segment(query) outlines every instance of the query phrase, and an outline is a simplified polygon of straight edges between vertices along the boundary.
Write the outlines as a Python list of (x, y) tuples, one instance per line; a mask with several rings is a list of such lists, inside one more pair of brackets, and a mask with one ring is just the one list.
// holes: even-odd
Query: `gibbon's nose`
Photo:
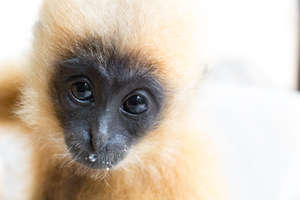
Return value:
[(109, 138), (109, 135), (111, 131), (111, 127), (113, 120), (112, 116), (108, 114), (102, 114), (104, 115), (99, 115), (97, 120), (95, 121), (93, 126), (92, 126), (90, 135), (91, 137), (91, 143), (92, 149), (96, 152), (97, 152), (104, 146), (105, 146)]

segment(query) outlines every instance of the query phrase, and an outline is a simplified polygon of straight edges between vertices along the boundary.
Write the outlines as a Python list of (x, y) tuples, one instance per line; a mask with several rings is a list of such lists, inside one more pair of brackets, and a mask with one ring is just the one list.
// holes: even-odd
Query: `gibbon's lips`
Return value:
[[(74, 50), (70, 58), (57, 62), (56, 70), (53, 75), (51, 92), (57, 117), (63, 128), (65, 142), (74, 160), (92, 168), (105, 169), (110, 168), (116, 165), (125, 158), (128, 150), (153, 128), (155, 128), (160, 119), (161, 108), (163, 107), (165, 96), (164, 91), (159, 80), (155, 75), (155, 64), (149, 63), (135, 55), (131, 54), (126, 56), (119, 53), (117, 48), (105, 48), (100, 40), (92, 40), (84, 41), (82, 45), (77, 45), (78, 51)], [(104, 59), (99, 61), (99, 57)]]

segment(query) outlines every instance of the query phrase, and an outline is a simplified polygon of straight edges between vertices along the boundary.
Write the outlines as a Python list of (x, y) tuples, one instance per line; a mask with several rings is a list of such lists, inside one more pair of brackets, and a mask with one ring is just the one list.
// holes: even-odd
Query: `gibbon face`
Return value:
[[(39, 20), (35, 25), (33, 46), (30, 67), (23, 93), (22, 103), (23, 107), (17, 112), (25, 122), (35, 129), (36, 134), (51, 151), (60, 154), (68, 154), (74, 160), (90, 168), (103, 169), (111, 168), (127, 158), (145, 157), (154, 152), (158, 152), (158, 159), (161, 153), (172, 152), (172, 143), (169, 131), (160, 131), (176, 127), (172, 120), (176, 113), (184, 113), (189, 101), (186, 91), (198, 81), (201, 70), (202, 55), (198, 39), (204, 38), (195, 25), (193, 14), (202, 12), (191, 3), (199, 0), (192, 0), (188, 3), (181, 0), (82, 0), (44, 0)], [(195, 13), (189, 8), (196, 8)]]
[(159, 121), (161, 109), (163, 105), (165, 94), (159, 79), (153, 72), (155, 68), (152, 63), (148, 63), (143, 60), (136, 54), (122, 54), (118, 52), (118, 48), (110, 47), (101, 44), (101, 40), (94, 39), (84, 41), (78, 46), (76, 51), (66, 59), (57, 61), (57, 69), (52, 76), (51, 82), (52, 88), (51, 92), (55, 110), (59, 121), (62, 126), (66, 144), (74, 160), (93, 168), (111, 168), (124, 158), (129, 149), (143, 137), (149, 130), (154, 128), (155, 124)]

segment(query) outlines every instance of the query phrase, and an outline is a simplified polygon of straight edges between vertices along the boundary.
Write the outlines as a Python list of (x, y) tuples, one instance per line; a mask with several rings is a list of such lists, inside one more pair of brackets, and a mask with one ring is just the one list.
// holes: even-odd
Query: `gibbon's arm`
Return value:
[(0, 124), (2, 120), (3, 121), (12, 120), (14, 117), (13, 110), (14, 110), (19, 97), (20, 97), (20, 88), (23, 83), (24, 79), (25, 71), (24, 62), (21, 58), (20, 60), (10, 61), (6, 61), (0, 62), (0, 117)]

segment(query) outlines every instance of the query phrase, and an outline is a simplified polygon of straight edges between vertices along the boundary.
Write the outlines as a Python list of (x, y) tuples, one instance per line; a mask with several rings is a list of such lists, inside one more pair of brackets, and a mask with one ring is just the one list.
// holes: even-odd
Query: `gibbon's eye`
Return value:
[(138, 115), (143, 113), (147, 111), (148, 110), (148, 106), (146, 97), (143, 96), (138, 94), (136, 94), (127, 98), (123, 104), (121, 108), (121, 109), (127, 113), (135, 115)]
[(71, 89), (71, 93), (73, 98), (80, 102), (91, 102), (93, 98), (93, 92), (91, 87), (89, 83), (88, 82), (83, 80), (84, 81), (79, 81), (72, 84)]

